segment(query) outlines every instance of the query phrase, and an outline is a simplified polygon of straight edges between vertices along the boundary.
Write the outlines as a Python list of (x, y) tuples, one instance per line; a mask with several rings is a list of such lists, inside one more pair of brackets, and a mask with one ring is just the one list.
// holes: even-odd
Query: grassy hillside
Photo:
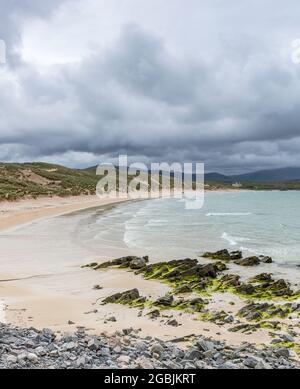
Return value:
[[(8, 164), (4, 163), (0, 163), (0, 200), (13, 200), (30, 197), (49, 196), (54, 195), (63, 196), (95, 194), (96, 186), (100, 178), (96, 173), (96, 167), (92, 167), (84, 170), (72, 169), (57, 165), (42, 163)], [(276, 189), (285, 190), (300, 190), (300, 181), (278, 182), (269, 182), (265, 183), (259, 182), (243, 182), (242, 189), (259, 190), (272, 190)], [(212, 176), (206, 175), (207, 190), (227, 188), (232, 188), (232, 182), (220, 182), (215, 174)], [(173, 185), (172, 178), (171, 179), (171, 187)], [(132, 178), (133, 177), (129, 177), (129, 182)]]
[(8, 164), (0, 163), (0, 200), (14, 200), (29, 197), (36, 197), (50, 195), (67, 196), (85, 194), (94, 194), (96, 189), (96, 185), (99, 179), (93, 172), (71, 169), (57, 165), (42, 163)]

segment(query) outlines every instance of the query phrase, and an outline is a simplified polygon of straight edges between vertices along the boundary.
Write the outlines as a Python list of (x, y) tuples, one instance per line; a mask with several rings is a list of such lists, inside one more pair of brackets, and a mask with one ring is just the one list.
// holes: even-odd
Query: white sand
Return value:
[[(81, 325), (95, 333), (106, 331), (110, 333), (127, 327), (142, 328), (141, 334), (154, 336), (169, 340), (175, 338), (193, 334), (210, 336), (228, 341), (233, 344), (239, 344), (244, 340), (261, 343), (268, 340), (267, 331), (261, 331), (246, 337), (242, 334), (228, 332), (228, 327), (197, 321), (197, 316), (176, 311), (169, 313), (181, 324), (178, 328), (165, 325), (166, 318), (151, 320), (146, 314), (138, 318), (138, 310), (116, 305), (101, 306), (101, 300), (114, 293), (138, 287), (141, 295), (154, 299), (167, 293), (169, 289), (167, 285), (154, 281), (147, 281), (129, 272), (122, 270), (94, 271), (87, 269), (82, 269), (81, 265), (94, 261), (99, 262), (119, 256), (123, 249), (116, 247), (110, 247), (110, 255), (106, 256), (103, 252), (95, 253), (76, 239), (75, 229), (80, 227), (80, 218), (66, 217), (61, 215), (78, 210), (99, 206), (104, 209), (117, 201), (101, 201), (95, 198), (73, 198), (71, 199), (57, 199), (29, 200), (15, 204), (1, 204), (0, 237), (0, 296), (7, 306), (4, 319), (2, 309), (2, 319), (17, 326), (33, 326), (37, 328), (51, 328), (57, 331), (70, 331)], [(213, 305), (221, 309), (229, 298), (224, 295)], [(117, 322), (113, 323), (104, 321), (111, 316), (116, 316)], [(101, 285), (103, 290), (94, 290), (93, 285)], [(73, 321), (75, 325), (69, 325), (67, 321)], [(79, 225), (73, 225), (75, 219)]]

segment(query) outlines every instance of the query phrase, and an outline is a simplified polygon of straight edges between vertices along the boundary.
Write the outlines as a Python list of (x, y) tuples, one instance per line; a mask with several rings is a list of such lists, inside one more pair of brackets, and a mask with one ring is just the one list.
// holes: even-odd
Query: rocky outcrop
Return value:
[(272, 274), (266, 273), (262, 273), (252, 277), (249, 281), (249, 282), (254, 283), (268, 282), (272, 282), (273, 281), (272, 276)]
[(252, 295), (255, 291), (255, 290), (254, 286), (250, 284), (242, 283), (241, 285), (237, 286), (236, 291), (242, 294), (248, 295)]
[(214, 259), (214, 260), (229, 261), (231, 260), (231, 257), (229, 251), (226, 249), (215, 252), (207, 252), (202, 255), (203, 258)]
[(251, 303), (242, 308), (238, 313), (239, 316), (245, 318), (250, 321), (257, 320), (273, 318), (274, 317), (278, 317), (282, 319), (287, 317), (291, 313), (297, 310), (298, 303), (295, 307), (293, 304), (289, 303), (282, 305), (278, 304), (260, 303), (251, 302)]
[(202, 255), (202, 257), (214, 260), (225, 261), (225, 262), (234, 261), (235, 264), (242, 266), (256, 266), (260, 264), (261, 263), (267, 263), (269, 264), (273, 262), (271, 257), (262, 255), (260, 256), (256, 256), (245, 258), (243, 258), (243, 256), (242, 251), (236, 251), (230, 252), (226, 249), (215, 252), (207, 252)]
[(103, 302), (105, 304), (113, 303), (122, 304), (128, 304), (138, 300), (139, 302), (145, 301), (145, 299), (141, 297), (138, 290), (137, 289), (133, 289), (121, 293), (117, 293), (104, 299)]
[(186, 284), (179, 285), (179, 286), (175, 288), (174, 293), (176, 294), (180, 294), (191, 293), (192, 291), (192, 289), (189, 284), (185, 283)]
[(260, 261), (260, 262), (264, 263), (269, 264), (273, 263), (273, 261), (271, 257), (267, 256), (264, 256), (262, 255), (258, 257)]
[(237, 260), (242, 258), (242, 252), (240, 251), (236, 251), (230, 252), (226, 249), (215, 252), (207, 252), (202, 255), (203, 258), (206, 258), (215, 260), (226, 261)]
[(118, 266), (122, 268), (125, 268), (130, 267), (130, 268), (135, 270), (140, 269), (146, 266), (146, 265), (149, 261), (149, 257), (147, 256), (143, 257), (131, 256), (127, 256), (125, 257), (118, 258), (111, 261), (110, 261), (99, 264), (97, 263), (92, 263), (82, 267), (87, 267), (91, 268), (95, 270), (103, 269), (111, 267)]
[(145, 259), (143, 258), (138, 258), (131, 260), (129, 264), (130, 269), (135, 270), (143, 269), (146, 265), (147, 263)]
[(261, 261), (260, 260), (257, 256), (254, 256), (242, 259), (233, 262), (236, 264), (242, 266), (249, 267), (253, 266), (257, 266), (259, 265)]
[[(222, 276), (222, 272), (229, 269), (227, 268), (228, 261), (244, 267), (253, 266), (257, 266), (261, 263), (271, 263), (271, 257), (265, 256), (254, 256), (243, 259), (240, 251), (229, 252), (228, 250), (222, 250), (215, 253), (206, 253), (204, 257), (214, 258), (216, 262), (204, 264), (200, 264), (197, 259), (188, 258), (179, 260), (149, 264), (149, 258), (132, 256), (122, 257), (99, 265), (94, 263), (88, 266), (95, 270), (102, 269), (112, 266), (134, 270), (136, 274), (141, 274), (146, 279), (160, 280), (168, 283), (173, 289), (171, 294), (177, 295), (190, 293), (194, 292), (199, 293), (212, 293), (217, 290), (227, 292), (240, 294), (242, 296), (248, 296), (252, 298), (267, 299), (279, 298), (294, 299), (300, 298), (300, 291), (294, 291), (289, 284), (283, 279), (275, 281), (270, 273), (262, 273), (251, 278), (247, 281), (241, 282), (240, 276), (236, 274), (227, 274)], [(141, 305), (144, 300), (136, 298)], [(114, 296), (118, 301), (119, 295)], [(183, 308), (186, 304), (180, 304)]]
[(164, 296), (156, 300), (154, 304), (156, 305), (160, 305), (166, 307), (170, 307), (172, 304), (174, 300), (174, 297), (171, 295), (168, 295)]

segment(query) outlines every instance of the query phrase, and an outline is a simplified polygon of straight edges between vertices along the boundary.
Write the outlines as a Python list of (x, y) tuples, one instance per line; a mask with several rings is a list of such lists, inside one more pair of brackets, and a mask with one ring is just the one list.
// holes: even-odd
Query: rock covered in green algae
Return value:
[(156, 300), (154, 304), (157, 305), (167, 306), (171, 306), (174, 300), (174, 297), (172, 295), (168, 294), (169, 295), (166, 295)]
[(203, 258), (213, 259), (214, 260), (227, 261), (238, 260), (243, 258), (243, 256), (242, 251), (236, 251), (230, 252), (226, 249), (215, 252), (207, 252), (202, 255)]
[(125, 257), (118, 258), (111, 260), (113, 261), (108, 261), (101, 264), (94, 263), (84, 266), (85, 267), (89, 267), (94, 269), (95, 270), (103, 269), (111, 267), (118, 266), (124, 268), (130, 267), (130, 268), (135, 270), (140, 269), (146, 266), (146, 265), (149, 261), (149, 257), (147, 256), (143, 257), (131, 256), (127, 256)]
[(251, 303), (242, 308), (238, 313), (238, 316), (245, 318), (250, 321), (257, 320), (266, 319), (274, 317), (286, 318), (290, 314), (293, 312), (293, 304), (289, 303), (283, 305), (279, 305), (266, 303), (257, 303), (251, 302)]
[[(218, 260), (225, 261), (229, 261), (232, 259), (230, 254), (228, 250), (226, 249), (215, 252), (207, 252), (202, 255), (203, 258), (213, 259)], [(239, 258), (234, 258), (237, 259)]]
[(209, 258), (207, 259), (226, 261), (224, 262), (234, 261), (235, 264), (242, 266), (256, 266), (260, 264), (261, 263), (272, 263), (273, 261), (271, 257), (262, 255), (260, 256), (254, 256), (246, 258), (243, 258), (243, 256), (242, 251), (236, 251), (230, 252), (226, 249), (215, 252), (207, 252), (202, 255), (203, 258)]
[(165, 280), (171, 282), (177, 282), (180, 284), (191, 282), (199, 281), (205, 278), (216, 278), (218, 274), (219, 270), (220, 264), (208, 264), (204, 265), (198, 264), (197, 259), (186, 259), (182, 260), (176, 260), (174, 261), (157, 263), (149, 265), (142, 271), (145, 277), (151, 279), (160, 279)]
[(237, 286), (236, 291), (240, 293), (248, 295), (252, 295), (255, 291), (255, 290), (254, 286), (250, 284), (242, 283), (241, 285)]
[[(271, 274), (263, 273), (256, 276), (247, 281), (242, 283), (239, 275), (233, 274), (218, 277), (227, 267), (225, 263), (221, 261), (207, 264), (199, 264), (197, 259), (192, 259), (188, 258), (180, 260), (148, 264), (149, 257), (136, 257), (130, 256), (116, 259), (112, 261), (99, 265), (92, 264), (92, 268), (96, 270), (114, 266), (135, 270), (135, 274), (142, 274), (145, 279), (154, 279), (166, 282), (172, 286), (174, 294), (181, 294), (195, 292), (210, 294), (217, 291), (234, 293), (259, 299), (266, 299), (281, 298), (294, 300), (300, 297), (300, 291), (293, 291), (288, 283), (284, 280), (273, 280)], [(246, 266), (259, 263), (263, 257), (251, 257), (234, 261)], [(241, 252), (237, 252), (229, 253), (227, 249), (213, 254), (216, 258), (237, 257), (241, 256)], [(269, 261), (271, 257), (264, 257), (264, 261)]]
[(227, 288), (240, 286), (240, 276), (232, 274), (228, 274), (228, 275), (223, 276), (219, 281), (218, 289), (225, 289)]
[(254, 283), (269, 282), (273, 281), (272, 278), (272, 274), (268, 273), (262, 273), (255, 276), (250, 279), (249, 280), (250, 283)]
[(129, 265), (130, 269), (134, 270), (138, 270), (144, 268), (146, 266), (146, 262), (144, 258), (135, 258), (137, 259), (131, 260)]
[(192, 289), (189, 284), (185, 283), (186, 284), (179, 285), (179, 286), (175, 288), (174, 293), (177, 294), (182, 294), (191, 293), (192, 291)]
[(236, 261), (233, 262), (238, 265), (247, 267), (254, 266), (258, 266), (260, 264), (260, 260), (259, 257), (255, 256), (251, 256), (253, 257), (243, 258), (245, 259), (240, 259)]
[(234, 251), (230, 253), (230, 259), (233, 260), (237, 260), (242, 258), (243, 256), (242, 251)]
[(139, 301), (141, 302), (146, 300), (145, 298), (141, 297), (138, 290), (137, 289), (134, 289), (123, 292), (114, 294), (115, 295), (110, 296), (103, 300), (103, 303), (106, 304), (112, 303), (125, 304), (131, 303), (135, 301)]
[(300, 298), (300, 291), (293, 291), (290, 286), (286, 281), (282, 279), (276, 281), (272, 279), (271, 274), (263, 273), (252, 278), (246, 283), (242, 283), (240, 280), (240, 276), (232, 274), (226, 275), (216, 280), (213, 287), (213, 290), (226, 291), (233, 293), (237, 293), (243, 295), (251, 296), (252, 298), (265, 299), (280, 298), (291, 299), (295, 299)]

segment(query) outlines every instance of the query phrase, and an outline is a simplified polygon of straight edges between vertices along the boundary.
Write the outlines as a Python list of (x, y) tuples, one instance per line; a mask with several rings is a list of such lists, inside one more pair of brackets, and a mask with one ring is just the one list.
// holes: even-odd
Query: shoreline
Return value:
[[(161, 297), (170, 292), (170, 287), (156, 280), (150, 281), (126, 271), (118, 269), (109, 270), (102, 272), (92, 272), (88, 269), (82, 269), (81, 266), (91, 261), (102, 262), (118, 257), (112, 251), (108, 257), (102, 254), (92, 255), (80, 249), (78, 257), (52, 268), (43, 267), (37, 268), (34, 261), (26, 263), (23, 269), (18, 256), (18, 267), (10, 266), (17, 271), (0, 272), (0, 298), (6, 303), (5, 314), (7, 323), (23, 328), (34, 327), (40, 329), (49, 328), (58, 333), (73, 333), (79, 328), (84, 327), (88, 333), (97, 335), (104, 332), (112, 334), (125, 328), (141, 328), (140, 336), (147, 337), (155, 333), (157, 337), (165, 341), (177, 338), (183, 338), (191, 334), (210, 336), (218, 341), (225, 341), (231, 345), (238, 346), (245, 340), (245, 335), (241, 333), (230, 333), (226, 325), (220, 326), (214, 323), (197, 321), (194, 315), (173, 310), (165, 313), (183, 325), (176, 327), (166, 325), (157, 321), (149, 320), (148, 315), (139, 316), (139, 309), (116, 304), (101, 305), (101, 300), (115, 293), (121, 293), (134, 287), (138, 288), (142, 295), (153, 299)], [(118, 205), (123, 201), (104, 201), (84, 197), (84, 199), (58, 199), (47, 199), (39, 200), (33, 209), (31, 200), (17, 206), (17, 210), (8, 209), (5, 222), (2, 221), (2, 229), (4, 224), (8, 227), (7, 233), (15, 228), (24, 226), (35, 221), (41, 221), (45, 218), (54, 221), (54, 216), (66, 215), (78, 211), (98, 207), (105, 210)], [(271, 342), (267, 330), (247, 335), (247, 341), (258, 345)], [(230, 295), (223, 294), (216, 297), (210, 306), (217, 310), (225, 306), (229, 309), (234, 298)], [(25, 251), (21, 256), (31, 256), (26, 237)], [(242, 307), (241, 301), (235, 299), (235, 312)], [(41, 241), (41, 246), (44, 251), (45, 242)], [(101, 289), (94, 289), (95, 285), (100, 285)], [(108, 320), (114, 316), (116, 321)], [(65, 242), (62, 247), (65, 251)]]
[[(160, 196), (147, 197), (139, 199), (129, 198), (131, 199), (100, 199), (95, 195), (79, 195), (81, 196), (60, 197), (58, 196), (31, 198), (22, 199), (17, 201), (0, 201), (0, 232), (15, 226), (20, 226), (29, 222), (37, 220), (44, 217), (51, 217), (86, 209), (105, 205), (114, 204), (132, 201), (157, 199)], [(223, 189), (206, 189), (205, 192), (229, 193), (234, 192), (246, 192), (249, 190), (225, 188)]]
[(52, 197), (45, 197), (34, 200), (35, 199), (27, 199), (14, 202), (0, 202), (0, 233), (15, 227), (20, 227), (24, 225), (44, 218), (53, 217), (88, 209), (93, 208), (126, 202), (126, 200), (114, 199), (100, 199), (96, 196), (77, 196), (64, 198), (63, 197)]

